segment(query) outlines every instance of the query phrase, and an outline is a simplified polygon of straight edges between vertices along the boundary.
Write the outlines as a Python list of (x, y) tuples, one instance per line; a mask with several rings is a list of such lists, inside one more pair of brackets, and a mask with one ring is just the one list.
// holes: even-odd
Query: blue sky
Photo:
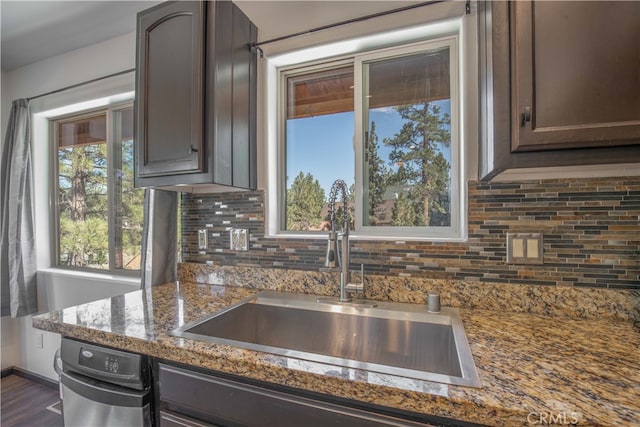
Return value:
[(287, 125), (287, 186), (288, 188), (297, 174), (301, 171), (312, 174), (324, 189), (327, 197), (332, 183), (337, 179), (342, 179), (350, 185), (354, 178), (354, 158), (353, 141), (354, 115), (353, 111), (330, 115), (325, 115), (288, 120)]
[[(349, 185), (354, 182), (354, 152), (353, 148), (354, 118), (354, 112), (345, 112), (336, 114), (294, 119), (287, 121), (287, 189), (301, 170), (306, 174), (310, 172), (325, 190), (325, 194), (328, 198), (331, 185), (337, 179), (342, 179)], [(377, 134), (379, 139), (379, 154), (384, 160), (390, 151), (383, 144), (384, 138), (393, 137), (401, 128), (403, 121), (393, 108), (381, 108), (370, 112), (370, 121), (375, 121)], [(449, 113), (449, 103), (443, 103), (443, 112)], [(445, 158), (450, 159), (449, 153), (445, 152)]]

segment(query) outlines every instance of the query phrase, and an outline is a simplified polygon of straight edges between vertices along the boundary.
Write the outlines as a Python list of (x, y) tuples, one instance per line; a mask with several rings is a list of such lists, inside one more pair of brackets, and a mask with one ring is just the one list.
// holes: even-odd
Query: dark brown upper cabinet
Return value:
[(239, 188), (256, 189), (256, 57), (248, 46), (257, 40), (257, 29), (234, 3), (227, 1), (211, 2), (179, 1), (164, 3), (139, 13), (137, 20), (136, 113), (136, 164), (135, 185), (139, 187), (165, 187), (180, 186), (181, 190), (189, 191), (188, 186), (218, 185)]
[(640, 24), (640, 2), (561, 2), (497, 1), (479, 3), (479, 40), (481, 140), (480, 169), (482, 178), (490, 178), (505, 169), (535, 167), (588, 165), (640, 161)]

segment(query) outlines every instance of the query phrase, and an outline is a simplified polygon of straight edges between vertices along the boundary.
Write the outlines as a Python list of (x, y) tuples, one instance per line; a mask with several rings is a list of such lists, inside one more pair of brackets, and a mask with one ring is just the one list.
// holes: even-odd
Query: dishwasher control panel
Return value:
[(117, 358), (111, 358), (107, 356), (105, 360), (105, 370), (114, 373), (118, 373), (119, 368), (120, 366)]
[(123, 375), (127, 376), (134, 375), (140, 369), (137, 357), (133, 357), (129, 354), (114, 354), (112, 349), (97, 349), (92, 345), (90, 349), (83, 345), (80, 352), (79, 365), (95, 370), (102, 371), (106, 373)]
[(147, 370), (146, 356), (73, 340), (63, 337), (61, 345), (61, 358), (63, 362), (63, 370), (97, 378), (114, 384), (141, 389), (146, 385), (145, 378)]

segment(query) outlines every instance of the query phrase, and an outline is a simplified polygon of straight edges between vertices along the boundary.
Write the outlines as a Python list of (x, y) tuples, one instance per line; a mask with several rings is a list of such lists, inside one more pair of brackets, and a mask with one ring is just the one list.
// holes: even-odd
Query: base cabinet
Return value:
[(163, 427), (187, 426), (192, 427), (208, 426), (281, 427), (328, 427), (332, 426), (359, 427), (384, 426), (407, 427), (432, 425), (425, 422), (412, 421), (329, 402), (220, 377), (215, 375), (162, 363), (157, 364), (158, 409), (159, 425)]

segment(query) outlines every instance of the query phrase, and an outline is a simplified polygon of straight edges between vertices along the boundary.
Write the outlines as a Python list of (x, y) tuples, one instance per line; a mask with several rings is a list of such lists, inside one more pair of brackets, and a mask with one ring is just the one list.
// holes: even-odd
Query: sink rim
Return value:
[[(452, 307), (443, 307), (439, 313), (428, 312), (425, 305), (408, 303), (380, 302), (376, 301), (376, 306), (359, 306), (355, 303), (327, 302), (324, 296), (271, 291), (263, 291), (170, 331), (169, 334), (173, 336), (231, 346), (261, 352), (315, 362), (397, 376), (454, 385), (478, 388), (482, 387), (458, 310)], [(272, 346), (196, 333), (187, 332), (187, 330), (231, 311), (245, 304), (257, 304), (346, 314), (351, 315), (383, 318), (444, 325), (451, 325), (462, 376), (458, 377), (439, 373), (399, 367), (387, 364), (380, 364), (286, 348)]]

